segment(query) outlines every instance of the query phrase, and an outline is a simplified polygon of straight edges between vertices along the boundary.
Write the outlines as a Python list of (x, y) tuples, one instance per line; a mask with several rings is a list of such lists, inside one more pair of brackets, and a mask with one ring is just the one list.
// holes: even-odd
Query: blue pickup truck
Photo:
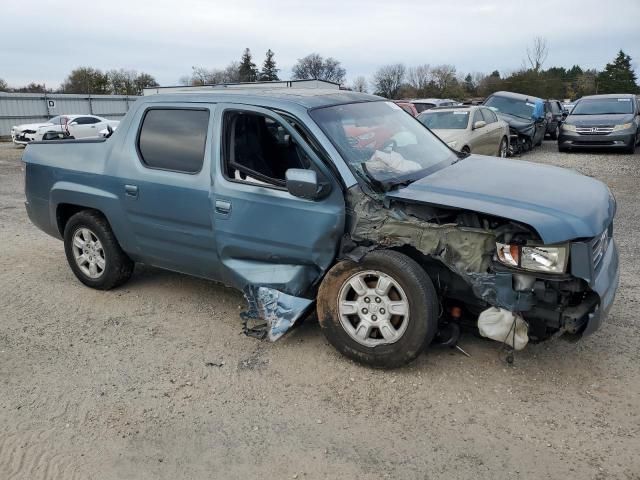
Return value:
[[(517, 329), (531, 342), (558, 336), (577, 338), (595, 332), (611, 308), (618, 282), (618, 253), (612, 236), (616, 202), (608, 188), (601, 182), (569, 170), (526, 162), (455, 152), (394, 103), (372, 95), (332, 90), (296, 89), (230, 90), (158, 95), (139, 99), (109, 139), (32, 142), (24, 153), (26, 207), (31, 221), (46, 233), (63, 240), (68, 264), (81, 283), (96, 289), (112, 289), (130, 279), (136, 262), (219, 281), (243, 291), (249, 304), (243, 319), (246, 333), (277, 339), (316, 308), (321, 328), (331, 344), (348, 357), (375, 367), (395, 367), (408, 363), (438, 337), (451, 340), (460, 325), (472, 325), (487, 312), (509, 321), (507, 336)], [(507, 338), (485, 335), (515, 346)]]

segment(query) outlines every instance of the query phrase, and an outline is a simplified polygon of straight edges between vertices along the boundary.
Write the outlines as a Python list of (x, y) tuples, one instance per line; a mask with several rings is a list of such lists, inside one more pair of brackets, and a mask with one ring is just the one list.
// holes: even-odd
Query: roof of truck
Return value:
[(139, 100), (145, 103), (187, 102), (227, 102), (252, 104), (272, 100), (296, 104), (308, 109), (349, 103), (386, 100), (382, 97), (351, 91), (328, 89), (304, 88), (283, 88), (257, 89), (236, 89), (189, 92), (181, 92), (166, 94), (158, 94), (145, 96)]

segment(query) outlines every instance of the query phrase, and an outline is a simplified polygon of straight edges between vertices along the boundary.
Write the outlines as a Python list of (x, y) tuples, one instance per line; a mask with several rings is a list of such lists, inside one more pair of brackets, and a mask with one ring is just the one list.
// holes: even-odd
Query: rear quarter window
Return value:
[(141, 126), (138, 138), (138, 149), (141, 160), (147, 167), (186, 173), (198, 173), (203, 167), (206, 140), (209, 121), (209, 111), (204, 109), (173, 109), (153, 108), (146, 112)]

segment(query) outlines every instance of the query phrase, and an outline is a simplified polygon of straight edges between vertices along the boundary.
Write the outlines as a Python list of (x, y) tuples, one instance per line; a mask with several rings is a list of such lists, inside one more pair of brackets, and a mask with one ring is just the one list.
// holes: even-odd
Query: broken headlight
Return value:
[(566, 269), (568, 257), (568, 246), (525, 246), (497, 243), (497, 257), (500, 262), (508, 266), (520, 268), (525, 270), (552, 273), (564, 273)]

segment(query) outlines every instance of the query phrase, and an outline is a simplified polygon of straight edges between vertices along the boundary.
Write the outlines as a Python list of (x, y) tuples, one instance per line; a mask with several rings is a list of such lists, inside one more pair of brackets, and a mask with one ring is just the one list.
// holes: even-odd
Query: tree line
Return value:
[[(462, 74), (451, 64), (433, 65), (425, 64), (407, 67), (401, 63), (385, 65), (377, 69), (370, 79), (363, 76), (356, 77), (350, 84), (346, 84), (346, 71), (339, 60), (332, 57), (323, 57), (317, 53), (311, 53), (297, 60), (291, 70), (290, 79), (319, 79), (338, 83), (343, 88), (363, 92), (371, 92), (391, 99), (412, 98), (450, 98), (460, 100), (486, 96), (498, 90), (506, 90), (524, 93), (544, 98), (575, 99), (585, 95), (608, 93), (640, 93), (631, 57), (621, 50), (603, 70), (584, 69), (576, 64), (570, 68), (560, 67), (543, 68), (548, 55), (548, 45), (544, 38), (536, 37), (527, 51), (521, 68), (507, 74), (502, 74), (496, 70), (488, 74), (479, 72)], [(139, 95), (144, 87), (158, 86), (153, 76), (131, 70), (110, 70), (105, 72), (91, 67), (80, 67), (71, 72), (56, 92), (65, 93), (116, 94)], [(192, 67), (191, 73), (180, 78), (179, 83), (185, 85), (197, 85), (280, 80), (275, 54), (270, 48), (259, 68), (255, 63), (250, 48), (245, 48), (239, 60), (230, 62), (225, 68)], [(21, 88), (11, 88), (0, 78), (0, 91), (31, 92), (54, 91), (46, 89), (44, 85), (33, 83)]]
[(21, 87), (11, 87), (0, 77), (0, 91), (19, 93), (56, 93), (134, 95), (141, 95), (144, 88), (160, 86), (152, 75), (134, 70), (116, 69), (105, 71), (91, 67), (78, 67), (70, 72), (61, 85), (56, 89), (49, 88), (44, 84), (33, 82)]

